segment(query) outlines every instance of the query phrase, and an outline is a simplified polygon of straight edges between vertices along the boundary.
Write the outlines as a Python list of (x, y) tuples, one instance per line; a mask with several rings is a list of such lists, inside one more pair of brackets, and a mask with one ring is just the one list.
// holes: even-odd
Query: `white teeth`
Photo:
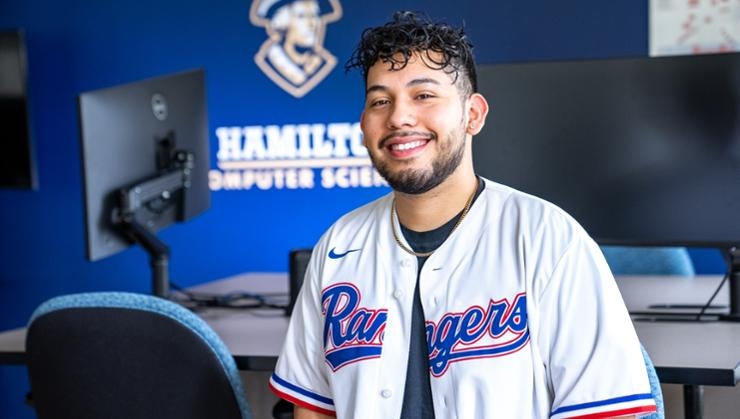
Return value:
[(406, 143), (396, 144), (392, 145), (391, 148), (395, 151), (403, 151), (418, 147), (424, 144), (424, 141), (418, 140), (420, 141), (414, 141)]

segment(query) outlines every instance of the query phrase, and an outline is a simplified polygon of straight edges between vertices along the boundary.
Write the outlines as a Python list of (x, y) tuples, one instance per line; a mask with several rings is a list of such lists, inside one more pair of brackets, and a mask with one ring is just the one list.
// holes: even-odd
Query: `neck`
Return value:
[(438, 186), (427, 192), (417, 195), (411, 195), (398, 192), (394, 192), (394, 197), (396, 201), (396, 211), (400, 223), (409, 229), (420, 232), (432, 230), (441, 226), (463, 210), (468, 200), (478, 187), (478, 179), (472, 170), (461, 173), (455, 173)]

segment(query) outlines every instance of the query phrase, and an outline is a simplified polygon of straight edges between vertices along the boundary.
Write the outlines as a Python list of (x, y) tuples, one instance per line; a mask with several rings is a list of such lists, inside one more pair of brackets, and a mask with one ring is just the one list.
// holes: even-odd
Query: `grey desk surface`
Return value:
[[(282, 346), (288, 325), (288, 319), (282, 310), (270, 309), (248, 310), (225, 308), (207, 308), (197, 312), (218, 334), (233, 354), (238, 367), (243, 370), (272, 370)], [(192, 291), (205, 293), (222, 294), (233, 292), (248, 292), (260, 294), (287, 293), (287, 275), (283, 273), (250, 273), (223, 279), (192, 288)], [(25, 327), (0, 333), (0, 364), (25, 364)]]
[[(633, 315), (635, 328), (641, 341), (653, 360), (661, 382), (679, 384), (735, 386), (740, 381), (740, 323), (708, 320), (700, 322), (694, 321), (695, 315), (710, 298), (722, 280), (720, 276), (677, 277), (671, 276), (619, 276), (617, 281), (629, 312), (640, 314)], [(727, 284), (724, 284), (712, 305), (720, 306), (706, 312), (717, 314), (727, 311), (728, 299)], [(676, 308), (665, 308), (672, 305)]]
[[(288, 318), (282, 310), (269, 309), (251, 310), (209, 308), (199, 313), (223, 340), (234, 356), (238, 367), (245, 370), (272, 370), (282, 346), (288, 326)], [(244, 291), (259, 294), (267, 294), (282, 293), (288, 295), (288, 279), (285, 273), (257, 273), (239, 275), (193, 288), (193, 291), (221, 294), (237, 291)]]
[[(740, 323), (661, 320), (645, 321), (636, 319), (635, 326), (638, 335), (651, 357), (662, 383), (733, 386), (740, 382)], [(233, 354), (240, 369), (269, 371), (273, 368), (288, 325), (288, 320), (281, 310), (247, 310), (216, 308), (208, 308), (199, 313), (222, 338)], [(629, 310), (635, 312), (666, 311), (648, 308), (653, 304), (703, 304), (709, 298), (721, 279), (716, 276), (678, 277), (632, 276), (616, 278)], [(235, 276), (192, 288), (196, 291), (215, 293), (238, 291), (269, 294), (287, 292), (287, 276), (283, 273), (255, 273)], [(24, 363), (25, 328), (0, 333), (0, 364), (20, 364)], [(721, 292), (718, 297), (718, 304), (727, 304), (727, 292)]]

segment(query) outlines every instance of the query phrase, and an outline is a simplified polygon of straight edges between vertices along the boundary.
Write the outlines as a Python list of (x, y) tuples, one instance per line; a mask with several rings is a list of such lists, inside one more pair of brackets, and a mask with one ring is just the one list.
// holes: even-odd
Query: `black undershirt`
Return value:
[[(419, 285), (421, 270), (428, 257), (417, 256), (418, 262), (417, 280), (414, 288), (409, 355), (402, 409), (400, 419), (435, 419), (431, 390), (429, 368), (429, 359), (426, 335), (424, 310), (421, 303)], [(402, 234), (413, 250), (418, 253), (428, 252), (437, 249), (447, 238), (462, 214), (461, 212), (439, 228), (424, 232), (416, 232), (401, 225)], [(483, 189), (484, 183), (479, 179), (477, 191), (473, 200), (477, 199)]]

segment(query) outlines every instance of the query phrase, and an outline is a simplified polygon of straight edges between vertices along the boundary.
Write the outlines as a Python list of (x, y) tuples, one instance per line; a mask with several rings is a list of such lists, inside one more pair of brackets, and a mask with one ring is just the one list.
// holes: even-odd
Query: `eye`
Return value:
[(368, 106), (371, 107), (378, 107), (386, 105), (390, 103), (390, 101), (386, 98), (375, 98), (377, 99), (372, 99), (368, 100)]
[(435, 95), (429, 92), (423, 92), (416, 95), (416, 99), (421, 100), (431, 99), (435, 97)]

